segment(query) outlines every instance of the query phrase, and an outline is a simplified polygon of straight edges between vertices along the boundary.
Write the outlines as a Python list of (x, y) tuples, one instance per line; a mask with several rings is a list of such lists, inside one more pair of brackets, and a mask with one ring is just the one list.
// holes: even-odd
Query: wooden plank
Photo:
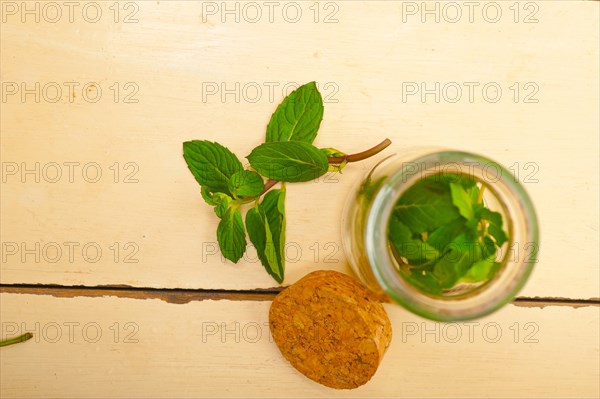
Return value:
[[(252, 255), (237, 265), (224, 262), (215, 251), (216, 217), (203, 202), (181, 156), (181, 141), (198, 138), (221, 141), (242, 157), (262, 140), (264, 129), (288, 82), (318, 81), (326, 97), (326, 114), (317, 143), (354, 153), (390, 136), (394, 143), (389, 152), (428, 144), (480, 152), (518, 171), (520, 180), (539, 180), (525, 184), (539, 212), (543, 240), (539, 265), (522, 296), (599, 298), (598, 221), (598, 28), (598, 2), (536, 2), (538, 23), (522, 23), (529, 11), (521, 1), (519, 22), (515, 24), (510, 2), (498, 2), (503, 9), (501, 22), (490, 23), (477, 13), (473, 23), (464, 18), (453, 24), (443, 17), (439, 23), (403, 9), (408, 2), (334, 2), (314, 23), (310, 2), (299, 2), (304, 16), (299, 23), (288, 23), (279, 15), (274, 22), (221, 19), (223, 13), (201, 8), (212, 2), (147, 2), (138, 2), (137, 23), (113, 23), (113, 11), (105, 7), (102, 20), (92, 24), (77, 16), (73, 23), (21, 22), (20, 15), (7, 15), (2, 27), (1, 81), (23, 83), (29, 88), (53, 82), (76, 82), (80, 86), (64, 91), (58, 103), (49, 102), (54, 92), (42, 93), (38, 104), (33, 95), (9, 95), (1, 105), (3, 179), (1, 208), (3, 255), (0, 282), (97, 286), (107, 284), (146, 287), (233, 289), (269, 288), (276, 285)], [(350, 166), (343, 175), (288, 187), (288, 259), (286, 285), (315, 269), (347, 269), (340, 242), (340, 214), (349, 190), (374, 162)], [(429, 88), (457, 81), (463, 89), (463, 99), (453, 104), (443, 92), (437, 104), (433, 95), (402, 98), (403, 86), (425, 82)], [(498, 84), (504, 94), (496, 104), (485, 99), (480, 89), (487, 83)], [(322, 23), (323, 17), (337, 6), (337, 23)], [(471, 103), (465, 82), (480, 84)], [(23, 169), (35, 169), (39, 162), (40, 183), (35, 183), (36, 173), (22, 175)], [(103, 93), (98, 103), (89, 102), (99, 86)], [(125, 103), (125, 97), (137, 89), (132, 98), (138, 103)], [(53, 184), (57, 164), (63, 176)], [(256, 86), (262, 95), (254, 102)], [(222, 87), (235, 91), (223, 96)], [(528, 95), (538, 103), (524, 103)], [(269, 97), (270, 81), (276, 87)], [(97, 170), (103, 174), (94, 184)], [(519, 101), (513, 100), (519, 86)], [(206, 94), (216, 87), (218, 94)]]
[(336, 391), (321, 386), (303, 377), (284, 360), (270, 339), (267, 324), (269, 302), (245, 301), (204, 301), (178, 305), (156, 300), (140, 300), (116, 298), (56, 298), (48, 296), (4, 293), (0, 295), (2, 322), (2, 337), (32, 329), (35, 336), (30, 342), (1, 349), (0, 361), (1, 393), (3, 398), (22, 397), (56, 397), (75, 398), (98, 397), (354, 397), (563, 397), (592, 398), (599, 395), (599, 308), (548, 307), (544, 309), (509, 306), (496, 314), (469, 325), (465, 323), (443, 325), (424, 321), (395, 306), (386, 306), (392, 322), (394, 334), (393, 341), (376, 375), (367, 385), (353, 391)]

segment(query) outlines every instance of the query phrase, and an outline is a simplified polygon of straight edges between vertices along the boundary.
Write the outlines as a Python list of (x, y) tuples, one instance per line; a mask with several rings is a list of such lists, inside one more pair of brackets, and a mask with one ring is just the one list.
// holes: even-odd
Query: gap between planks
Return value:
[[(278, 287), (267, 289), (245, 290), (238, 291), (224, 290), (178, 289), (145, 288), (126, 286), (97, 286), (91, 287), (83, 286), (38, 285), (32, 284), (0, 284), (0, 293), (47, 295), (64, 298), (85, 297), (102, 297), (107, 296), (136, 299), (159, 299), (169, 303), (178, 304), (184, 304), (192, 301), (213, 300), (237, 300), (268, 301), (273, 299), (284, 287)], [(574, 308), (592, 306), (600, 306), (600, 298), (583, 299), (526, 297), (518, 297), (513, 301), (513, 305), (524, 307), (569, 306)]]

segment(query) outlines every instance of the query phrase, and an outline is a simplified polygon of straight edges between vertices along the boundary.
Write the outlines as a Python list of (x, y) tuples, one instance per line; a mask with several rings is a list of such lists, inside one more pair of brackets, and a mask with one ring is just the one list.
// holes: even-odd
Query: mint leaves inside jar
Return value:
[(434, 295), (445, 295), (461, 284), (479, 285), (491, 279), (501, 266), (498, 260), (500, 247), (508, 240), (508, 235), (504, 229), (502, 215), (487, 208), (484, 199), (485, 185), (466, 175), (449, 173), (439, 173), (422, 178), (405, 191), (394, 206), (388, 227), (388, 238), (389, 248), (396, 261), (398, 271), (404, 279), (422, 291)]

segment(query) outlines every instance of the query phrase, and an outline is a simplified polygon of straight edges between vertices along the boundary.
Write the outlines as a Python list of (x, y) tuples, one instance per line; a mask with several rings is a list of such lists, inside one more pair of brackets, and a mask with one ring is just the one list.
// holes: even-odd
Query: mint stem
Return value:
[(0, 347), (6, 346), (19, 343), (24, 342), (32, 338), (34, 334), (28, 333), (27, 333), (20, 336), (11, 339), (5, 340), (0, 342)]
[(259, 196), (263, 195), (265, 193), (275, 185), (279, 182), (277, 180), (269, 179), (265, 184), (263, 190)]
[[(382, 151), (386, 148), (392, 143), (391, 140), (386, 138), (386, 139), (377, 145), (365, 151), (353, 154), (337, 157), (328, 157), (329, 164), (340, 164), (344, 162), (348, 163), (361, 161), (371, 157), (377, 154)], [(266, 192), (279, 182), (277, 180), (269, 179), (265, 184), (264, 188), (259, 195), (259, 197), (266, 193)]]
[(382, 151), (389, 146), (392, 142), (387, 138), (377, 145), (365, 151), (358, 153), (337, 157), (328, 157), (329, 163), (335, 164), (339, 164), (344, 162), (348, 162), (348, 163), (361, 161), (371, 157), (377, 154)]
[(485, 188), (485, 187), (483, 184), (479, 192), (477, 199), (477, 203), (480, 204), (483, 202), (483, 195)]

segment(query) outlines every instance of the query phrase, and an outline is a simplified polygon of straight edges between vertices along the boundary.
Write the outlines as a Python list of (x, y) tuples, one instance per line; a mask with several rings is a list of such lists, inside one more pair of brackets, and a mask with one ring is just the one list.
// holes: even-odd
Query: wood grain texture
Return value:
[(599, 396), (599, 308), (522, 308), (510, 306), (470, 327), (465, 323), (441, 325), (424, 321), (396, 306), (386, 306), (392, 325), (394, 335), (390, 347), (373, 379), (363, 387), (350, 391), (336, 391), (320, 386), (301, 375), (286, 362), (270, 339), (268, 329), (268, 302), (246, 301), (206, 301), (177, 305), (155, 300), (139, 300), (116, 298), (56, 298), (47, 296), (0, 294), (2, 337), (30, 329), (36, 336), (26, 343), (4, 348), (0, 352), (0, 394), (3, 398), (32, 397), (84, 398), (89, 397), (361, 397), (479, 397), (594, 398)]
[[(304, 16), (299, 23), (288, 23), (279, 16), (274, 22), (221, 21), (221, 14), (209, 15), (202, 2), (142, 1), (136, 16), (138, 23), (114, 23), (109, 9), (97, 24), (78, 18), (72, 23), (20, 23), (19, 14), (1, 25), (1, 81), (27, 84), (77, 82), (72, 104), (65, 89), (57, 104), (13, 94), (1, 103), (2, 167), (34, 168), (37, 161), (41, 172), (53, 179), (52, 161), (61, 165), (62, 177), (57, 183), (4, 170), (0, 211), (2, 243), (24, 243), (29, 250), (40, 244), (39, 259), (3, 248), (0, 283), (83, 285), (123, 284), (140, 287), (232, 289), (268, 288), (275, 285), (252, 254), (236, 266), (223, 261), (216, 251), (216, 219), (203, 200), (181, 156), (181, 142), (201, 138), (221, 141), (242, 157), (261, 141), (268, 121), (288, 82), (319, 81), (326, 97), (325, 116), (316, 144), (352, 152), (368, 148), (388, 136), (395, 142), (391, 150), (431, 144), (478, 152), (509, 166), (519, 163), (521, 181), (537, 168), (536, 183), (526, 184), (540, 215), (542, 242), (539, 265), (521, 295), (588, 299), (599, 297), (598, 224), (598, 47), (598, 1), (540, 1), (537, 24), (514, 23), (508, 2), (501, 2), (504, 17), (497, 23), (487, 23), (478, 13), (474, 22), (421, 22), (419, 13), (403, 22), (403, 2), (337, 2), (337, 23), (314, 23), (310, 2), (300, 2)], [(347, 269), (340, 242), (340, 212), (350, 189), (375, 161), (349, 167), (343, 175), (288, 187), (288, 259), (285, 284), (289, 284), (316, 269)], [(402, 101), (403, 83), (458, 82), (463, 88), (463, 99), (456, 103), (414, 96)], [(479, 88), (472, 103), (463, 82), (497, 83), (503, 91), (497, 104), (485, 101)], [(528, 81), (538, 86), (537, 103), (523, 103)], [(128, 81), (138, 86), (137, 103), (124, 103)], [(241, 93), (221, 95), (221, 83), (233, 90), (239, 82)], [(97, 103), (88, 102), (85, 96), (93, 96), (99, 86), (103, 94)], [(94, 181), (96, 162), (102, 175), (97, 183), (87, 183), (81, 174)], [(72, 184), (65, 162), (77, 162)], [(521, 89), (519, 102), (513, 101), (515, 81)], [(70, 260), (65, 241), (77, 244)], [(206, 96), (206, 88), (217, 84), (218, 94)], [(113, 86), (116, 81), (121, 90), (115, 104)], [(62, 247), (62, 256), (55, 263), (55, 246)], [(262, 89), (257, 101), (252, 87)], [(124, 183), (128, 175), (138, 183)], [(276, 87), (269, 96), (269, 81)], [(96, 260), (97, 247), (103, 254)]]

